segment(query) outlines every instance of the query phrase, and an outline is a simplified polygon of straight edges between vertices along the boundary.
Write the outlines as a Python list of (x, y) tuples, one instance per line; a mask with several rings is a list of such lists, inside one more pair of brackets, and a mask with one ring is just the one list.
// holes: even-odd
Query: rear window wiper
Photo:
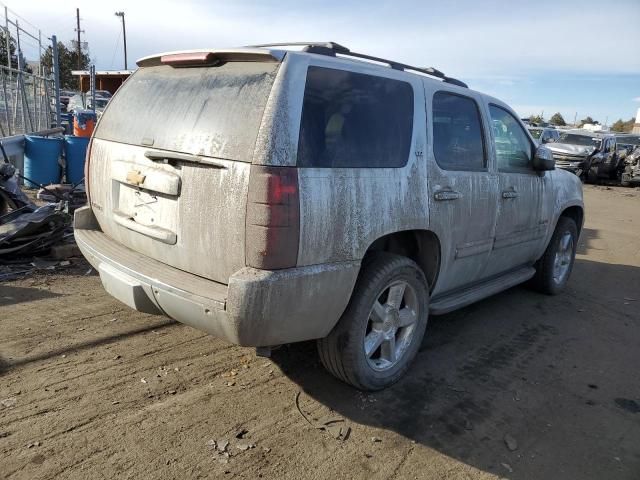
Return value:
[(145, 157), (155, 161), (161, 160), (176, 161), (208, 165), (216, 168), (223, 169), (227, 168), (225, 165), (213, 159), (192, 154), (155, 150), (149, 150), (144, 153)]

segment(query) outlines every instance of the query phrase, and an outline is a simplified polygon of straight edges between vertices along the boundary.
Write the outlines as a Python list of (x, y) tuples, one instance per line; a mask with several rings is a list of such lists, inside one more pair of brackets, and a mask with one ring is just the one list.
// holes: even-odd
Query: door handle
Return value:
[(516, 198), (518, 197), (518, 193), (514, 190), (507, 190), (502, 192), (502, 198), (505, 199), (509, 199)]
[(448, 190), (441, 190), (434, 193), (434, 199), (437, 201), (445, 201), (454, 200), (458, 199), (462, 197), (462, 194), (456, 191)]

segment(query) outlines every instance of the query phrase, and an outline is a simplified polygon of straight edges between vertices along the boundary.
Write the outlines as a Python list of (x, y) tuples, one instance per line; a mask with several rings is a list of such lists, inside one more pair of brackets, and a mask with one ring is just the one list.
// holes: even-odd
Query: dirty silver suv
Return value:
[(86, 177), (89, 205), (75, 213), (75, 235), (82, 252), (97, 270), (107, 292), (138, 311), (163, 314), (234, 343), (267, 351), (275, 345), (316, 339), (322, 362), (334, 376), (362, 390), (382, 389), (399, 379), (410, 367), (422, 341), (429, 315), (444, 314), (528, 280), (548, 295), (558, 293), (568, 281), (584, 216), (580, 181), (573, 175), (554, 169), (553, 159), (546, 147), (537, 147), (516, 114), (503, 102), (477, 92), (434, 69), (422, 69), (353, 52), (334, 43), (304, 45), (300, 51), (274, 46), (172, 53), (142, 58), (138, 69), (114, 96), (97, 126), (88, 152)]

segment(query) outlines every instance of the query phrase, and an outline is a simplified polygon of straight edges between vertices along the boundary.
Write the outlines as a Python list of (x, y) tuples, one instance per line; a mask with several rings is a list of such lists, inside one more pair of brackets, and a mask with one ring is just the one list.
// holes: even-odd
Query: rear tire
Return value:
[(556, 295), (562, 291), (569, 279), (574, 263), (578, 239), (576, 222), (569, 217), (561, 216), (558, 221), (556, 228), (543, 256), (535, 263), (536, 273), (531, 282), (533, 287), (540, 292), (551, 295)]
[(326, 369), (336, 377), (360, 390), (373, 391), (388, 387), (400, 379), (406, 372), (419, 350), (427, 324), (429, 295), (425, 276), (416, 263), (406, 257), (387, 253), (379, 253), (364, 264), (347, 309), (328, 336), (317, 341), (319, 356)]

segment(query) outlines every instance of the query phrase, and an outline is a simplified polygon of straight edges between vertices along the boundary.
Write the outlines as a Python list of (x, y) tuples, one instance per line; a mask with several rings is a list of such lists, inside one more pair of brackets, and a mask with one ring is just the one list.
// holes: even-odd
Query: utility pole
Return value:
[(122, 23), (123, 34), (124, 52), (124, 67), (126, 71), (128, 69), (127, 60), (127, 45), (126, 36), (125, 17), (125, 13), (122, 11), (115, 12), (115, 16), (121, 17)]
[[(80, 70), (82, 69), (82, 57), (81, 36), (81, 32), (84, 33), (80, 28), (80, 19), (79, 8), (76, 8), (76, 19), (77, 25), (76, 29), (77, 35), (77, 69)], [(82, 77), (80, 74), (78, 78), (79, 86), (79, 90), (82, 91)]]
[(16, 50), (17, 64), (17, 68), (19, 72), (22, 72), (23, 68), (22, 64), (21, 63), (21, 52), (20, 33), (20, 29), (18, 20), (16, 18), (16, 31), (17, 35), (16, 44), (17, 52)]
[(52, 49), (54, 76), (54, 85), (56, 101), (56, 126), (61, 127), (61, 116), (60, 93), (60, 85), (59, 64), (58, 51), (57, 38), (54, 34), (51, 38), (52, 44)]
[(10, 68), (12, 67), (10, 48), (10, 43), (11, 37), (9, 29), (8, 7), (5, 6), (5, 37), (6, 41), (7, 63), (7, 67)]

